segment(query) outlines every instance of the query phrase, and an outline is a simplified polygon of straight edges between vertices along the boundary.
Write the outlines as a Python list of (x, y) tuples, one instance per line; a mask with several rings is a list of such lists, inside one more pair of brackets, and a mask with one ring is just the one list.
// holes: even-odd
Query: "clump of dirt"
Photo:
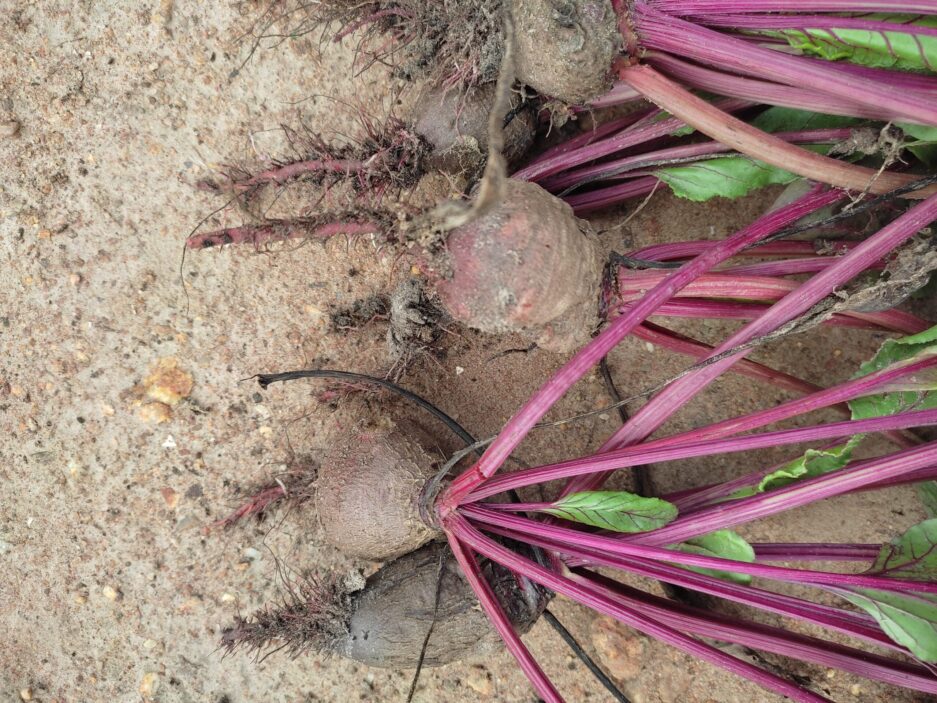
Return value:
[(400, 284), (390, 297), (390, 323), (387, 333), (387, 341), (391, 358), (395, 359), (395, 367), (401, 374), (413, 362), (422, 355), (432, 353), (442, 335), (441, 321), (444, 314), (431, 303), (417, 280), (411, 278)]
[(366, 298), (355, 300), (350, 306), (335, 308), (330, 314), (330, 320), (332, 331), (341, 333), (358, 330), (375, 321), (387, 319), (391, 308), (391, 304), (387, 297), (382, 295), (374, 295)]

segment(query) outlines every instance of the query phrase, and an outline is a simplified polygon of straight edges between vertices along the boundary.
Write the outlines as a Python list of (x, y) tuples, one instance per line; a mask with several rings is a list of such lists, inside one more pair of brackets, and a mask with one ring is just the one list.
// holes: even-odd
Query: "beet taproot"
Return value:
[(424, 487), (437, 470), (435, 463), (410, 433), (388, 423), (389, 426), (356, 430), (337, 438), (324, 456), (318, 473), (315, 504), (319, 522), (327, 542), (347, 555), (378, 561), (394, 558), (418, 548), (436, 535), (438, 531), (422, 519), (420, 505)]
[(517, 79), (543, 94), (570, 104), (584, 103), (607, 92), (612, 87), (611, 66), (622, 45), (622, 38), (615, 13), (609, 0), (512, 0), (512, 12), (514, 27), (515, 70)]
[[(430, 543), (381, 567), (356, 591), (334, 577), (321, 580), (306, 578), (289, 586), (285, 602), (259, 611), (247, 620), (240, 618), (222, 634), (222, 644), (229, 650), (244, 648), (257, 651), (280, 646), (294, 656), (310, 650), (340, 655), (371, 666), (399, 669), (416, 668), (429, 627), (434, 626), (426, 648), (424, 666), (439, 666), (498, 647), (498, 639), (445, 543)], [(520, 634), (527, 632), (546, 607), (549, 596), (542, 589), (522, 590), (512, 574), (503, 568), (486, 561), (482, 570), (511, 622)], [(435, 601), (440, 570), (442, 574), (438, 610)]]
[(575, 217), (567, 204), (533, 183), (507, 179), (502, 200), (487, 212), (450, 232), (447, 237), (444, 264), (436, 266), (435, 289), (445, 309), (457, 320), (470, 327), (489, 333), (518, 332), (545, 348), (560, 351), (570, 350), (587, 340), (598, 322), (598, 294), (601, 276), (601, 266), (595, 236), (588, 223)]

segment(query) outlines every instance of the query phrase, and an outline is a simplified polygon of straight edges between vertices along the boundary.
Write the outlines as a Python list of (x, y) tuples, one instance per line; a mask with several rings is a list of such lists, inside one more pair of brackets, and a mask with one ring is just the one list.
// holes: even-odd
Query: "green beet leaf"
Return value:
[[(751, 563), (755, 562), (755, 554), (753, 549), (747, 541), (732, 530), (723, 529), (668, 547), (671, 549), (685, 553), (716, 557)], [(747, 584), (751, 582), (751, 575), (728, 571), (680, 565), (681, 567), (695, 572), (738, 583)]]
[[(937, 371), (929, 370), (909, 378), (898, 381), (884, 393), (857, 398), (849, 402), (853, 418), (860, 419), (890, 415), (909, 410), (923, 410), (937, 407), (937, 394), (932, 392), (937, 389)], [(937, 354), (937, 325), (918, 334), (897, 339), (887, 340), (871, 360), (861, 365), (856, 377), (861, 377), (897, 364), (915, 361)]]
[(729, 156), (697, 162), (686, 166), (670, 167), (658, 170), (656, 174), (677, 196), (698, 202), (705, 201), (718, 196), (729, 198), (741, 197), (756, 189), (770, 185), (781, 185), (790, 183), (799, 178), (795, 174), (743, 156)]
[(937, 17), (929, 16), (913, 17), (905, 15), (870, 14), (862, 16), (867, 20), (890, 22), (894, 24), (894, 31), (873, 31), (841, 28), (827, 29), (804, 28), (782, 30), (769, 33), (786, 38), (791, 46), (804, 53), (834, 61), (843, 60), (870, 67), (891, 68), (909, 71), (933, 71), (937, 65), (937, 37), (916, 33), (914, 28), (923, 27), (930, 28), (937, 27)]
[[(932, 369), (895, 383), (887, 392), (854, 399), (848, 403), (854, 420), (890, 415), (909, 410), (923, 410), (937, 407), (937, 372)], [(856, 377), (864, 376), (896, 364), (907, 363), (937, 354), (937, 325), (918, 334), (896, 339), (887, 340), (871, 360), (861, 365)], [(937, 517), (937, 483), (930, 481), (918, 484), (918, 494), (923, 503), (929, 517)]]
[(937, 579), (937, 519), (928, 519), (914, 526), (888, 544), (883, 546), (869, 573), (911, 580), (931, 581)]
[(863, 610), (876, 620), (884, 632), (894, 641), (906, 647), (917, 657), (923, 661), (933, 663), (937, 662), (937, 596), (927, 594), (901, 593), (871, 589), (858, 588), (847, 590), (836, 590), (838, 594)]
[(775, 106), (764, 110), (751, 120), (751, 124), (758, 128), (771, 133), (840, 128), (855, 126), (869, 122), (859, 118), (819, 113), (794, 108)]
[(677, 508), (669, 502), (656, 498), (649, 498), (622, 491), (587, 491), (571, 494), (557, 501), (542, 511), (565, 519), (616, 532), (631, 533), (653, 530), (664, 526), (674, 520), (678, 514)]
[(895, 123), (910, 139), (904, 145), (914, 156), (927, 165), (934, 165), (937, 161), (937, 127), (927, 126), (910, 123)]
[[(788, 184), (800, 177), (786, 171), (740, 154), (709, 159), (686, 165), (668, 167), (657, 170), (655, 174), (670, 187), (677, 196), (696, 201), (705, 201), (717, 196), (732, 198), (741, 197), (756, 189), (766, 186)], [(752, 125), (768, 132), (796, 131), (853, 126), (863, 121), (854, 118), (820, 114), (791, 108), (773, 107), (765, 110), (752, 120)], [(829, 145), (806, 146), (820, 153), (827, 153)]]

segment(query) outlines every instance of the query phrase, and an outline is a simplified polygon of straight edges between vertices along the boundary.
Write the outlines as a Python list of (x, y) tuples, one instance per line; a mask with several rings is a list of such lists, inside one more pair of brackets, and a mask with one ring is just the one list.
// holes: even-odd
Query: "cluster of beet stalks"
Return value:
[[(937, 677), (928, 662), (882, 631), (870, 616), (685, 570), (691, 567), (728, 571), (780, 582), (803, 584), (848, 597), (866, 588), (931, 605), (937, 590), (937, 575), (903, 578), (774, 566), (770, 562), (839, 561), (871, 564), (881, 545), (808, 543), (754, 545), (756, 562), (744, 563), (706, 555), (676, 552), (665, 547), (828, 498), (858, 491), (937, 478), (937, 442), (921, 442), (903, 430), (937, 424), (937, 410), (916, 410), (913, 405), (893, 415), (819, 425), (801, 429), (743, 434), (821, 408), (833, 407), (863, 396), (914, 386), (925, 388), (937, 365), (935, 353), (823, 390), (745, 360), (750, 344), (804, 315), (860, 273), (876, 265), (937, 218), (937, 196), (930, 196), (871, 237), (832, 258), (811, 256), (800, 243), (759, 244), (804, 215), (844, 197), (842, 192), (818, 188), (794, 203), (772, 212), (722, 242), (666, 245), (641, 252), (642, 258), (680, 258), (680, 269), (639, 277), (643, 295), (625, 297), (615, 319), (545, 384), (508, 423), (479, 461), (452, 482), (438, 502), (440, 519), (453, 550), (493, 623), (545, 701), (561, 701), (560, 695), (504, 619), (479, 573), (475, 555), (496, 561), (527, 578), (636, 629), (754, 681), (797, 702), (827, 699), (702, 641), (699, 637), (734, 643), (832, 667), (915, 690), (937, 693)], [(549, 512), (550, 504), (488, 504), (479, 501), (509, 490), (565, 478), (564, 495), (599, 489), (611, 471), (668, 461), (805, 442), (825, 445), (870, 432), (887, 433), (900, 447), (893, 453), (849, 464), (841, 470), (742, 499), (726, 500), (740, 489), (756, 484), (776, 466), (722, 484), (686, 491), (672, 498), (680, 517), (658, 530), (622, 535), (585, 529), (568, 522), (535, 519), (523, 513)], [(506, 459), (555, 402), (629, 333), (706, 360), (656, 394), (593, 455), (496, 476)], [(776, 383), (802, 395), (779, 406), (675, 435), (648, 439), (664, 422), (723, 373), (733, 370)], [(622, 570), (699, 591), (826, 628), (910, 657), (893, 658), (746, 620), (702, 611), (627, 587), (597, 573), (598, 566)], [(698, 305), (724, 281), (734, 280), (743, 296), (774, 303), (744, 306), (739, 317), (751, 320), (714, 350), (646, 323), (649, 316), (678, 313), (682, 293)], [(922, 332), (927, 325), (906, 314), (890, 310), (873, 320), (861, 314), (850, 322), (909, 333)], [(752, 267), (735, 267), (735, 276), (710, 271), (739, 253), (785, 259), (753, 266), (782, 276), (750, 276)], [(494, 535), (541, 547), (554, 556), (553, 568), (546, 568), (495, 541)], [(793, 283), (783, 274), (813, 272), (804, 283)]]
[[(849, 493), (937, 479), (937, 442), (923, 442), (910, 430), (937, 424), (937, 410), (910, 404), (891, 414), (787, 430), (755, 431), (826, 407), (848, 412), (848, 403), (863, 397), (936, 388), (937, 352), (930, 351), (827, 389), (745, 359), (766, 338), (815, 325), (843, 325), (910, 336), (926, 332), (926, 323), (887, 304), (873, 308), (835, 304), (836, 294), (864, 272), (882, 272), (894, 255), (937, 219), (937, 187), (917, 176), (847, 163), (798, 146), (841, 143), (853, 136), (849, 127), (768, 134), (735, 117), (754, 107), (772, 105), (880, 121), (937, 127), (937, 77), (932, 76), (937, 8), (932, 2), (818, 0), (612, 0), (623, 49), (609, 68), (617, 80), (611, 91), (576, 109), (601, 108), (645, 97), (656, 105), (613, 120), (541, 154), (512, 174), (515, 179), (536, 182), (582, 214), (652, 193), (661, 182), (654, 169), (662, 164), (691, 163), (725, 154), (742, 154), (822, 184), (722, 241), (669, 243), (632, 253), (629, 265), (616, 266), (603, 294), (607, 326), (529, 399), (475, 463), (450, 483), (435, 502), (438, 523), (487, 615), (544, 701), (563, 699), (521, 641), (482, 573), (479, 557), (502, 565), (515, 574), (798, 702), (827, 699), (706, 642), (713, 639), (839, 669), (897, 686), (937, 694), (937, 569), (841, 573), (773, 565), (777, 562), (843, 562), (871, 566), (884, 545), (812, 543), (753, 544), (753, 562), (667, 548), (767, 516)], [(611, 472), (676, 460), (809, 442), (826, 449), (869, 433), (882, 433), (896, 445), (895, 451), (767, 491), (737, 497), (777, 469), (771, 466), (733, 480), (665, 496), (679, 515), (662, 527), (622, 535), (556, 519), (558, 502), (567, 496), (600, 490)], [(660, 390), (596, 451), (594, 455), (499, 475), (507, 458), (564, 394), (629, 334), (691, 357), (699, 363)], [(422, 148), (400, 124), (377, 139), (367, 157), (339, 159), (330, 153), (234, 182), (241, 191), (315, 174), (350, 177), (370, 188), (381, 174), (398, 172), (415, 179), (414, 160)], [(673, 435), (649, 439), (664, 423), (716, 379), (731, 371), (792, 391), (799, 397), (775, 407)], [(856, 197), (885, 193), (917, 201), (874, 235), (821, 254), (806, 242), (778, 240), (803, 218)], [(891, 652), (882, 654), (661, 598), (602, 576), (598, 568), (625, 571), (797, 620)], [(383, 215), (357, 209), (340, 218), (275, 223), (196, 235), (189, 246), (387, 231)], [(790, 53), (792, 39), (847, 48), (857, 35), (880, 37), (890, 48), (892, 68)], [(671, 331), (650, 317), (697, 317), (743, 320), (741, 328), (715, 348)], [(376, 2), (338, 33), (342, 37), (367, 24), (381, 22), (391, 36), (405, 37), (413, 14), (398, 3)], [(844, 598), (865, 612), (823, 604), (750, 585), (751, 578), (811, 587)], [(567, 482), (558, 500), (548, 503), (490, 503), (483, 499), (558, 479)], [(551, 561), (541, 564), (499, 538), (545, 550)], [(688, 126), (713, 140), (687, 142), (674, 135)], [(757, 263), (729, 262), (746, 255), (759, 258)], [(720, 97), (707, 101), (690, 90)], [(890, 618), (869, 613), (893, 609)], [(713, 573), (745, 576), (729, 580)]]

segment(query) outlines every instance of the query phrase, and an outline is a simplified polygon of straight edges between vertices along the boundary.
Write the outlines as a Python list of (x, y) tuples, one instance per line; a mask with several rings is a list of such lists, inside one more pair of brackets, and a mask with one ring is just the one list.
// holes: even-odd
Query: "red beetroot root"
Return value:
[[(269, 647), (285, 648), (294, 657), (308, 650), (338, 654), (372, 666), (400, 669), (416, 668), (429, 628), (434, 627), (426, 646), (424, 666), (437, 666), (496, 648), (497, 640), (469, 585), (461, 575), (445, 544), (434, 543), (387, 564), (370, 577), (360, 590), (353, 591), (333, 577), (324, 579), (307, 578), (297, 584), (289, 584), (285, 603), (259, 611), (249, 620), (239, 619), (222, 634), (222, 643), (229, 651), (244, 648), (258, 652)], [(519, 633), (527, 632), (542, 612), (548, 600), (542, 591), (529, 594), (521, 591), (513, 575), (504, 569), (487, 562), (483, 570), (502, 606)], [(443, 566), (437, 610), (436, 595), (441, 562)]]
[(617, 18), (609, 0), (511, 0), (514, 26), (516, 75), (518, 79), (542, 93), (568, 103), (583, 103), (606, 93), (612, 86), (611, 66), (622, 44)]
[[(433, 149), (426, 159), (427, 168), (448, 173), (480, 173), (488, 151), (488, 118), (494, 104), (495, 91), (493, 85), (488, 85), (463, 94), (455, 90), (431, 90), (423, 94), (417, 102), (414, 117), (414, 130), (428, 142)], [(515, 95), (511, 105), (514, 116), (505, 128), (503, 155), (509, 164), (515, 163), (524, 156), (532, 144), (536, 127), (534, 116), (530, 110), (517, 109), (520, 104)]]
[(484, 215), (450, 232), (446, 244), (446, 255), (434, 264), (437, 273), (435, 288), (445, 308), (454, 318), (471, 327), (489, 333), (519, 332), (546, 348), (561, 351), (571, 350), (588, 339), (597, 322), (601, 267), (595, 237), (587, 223), (575, 217), (567, 204), (532, 183), (507, 180), (502, 201)]
[(424, 522), (420, 504), (425, 484), (436, 472), (434, 461), (409, 435), (390, 424), (384, 427), (350, 432), (335, 441), (322, 462), (317, 482), (315, 503), (319, 521), (326, 541), (348, 555), (374, 560), (390, 559), (414, 550), (435, 536), (438, 530)]

